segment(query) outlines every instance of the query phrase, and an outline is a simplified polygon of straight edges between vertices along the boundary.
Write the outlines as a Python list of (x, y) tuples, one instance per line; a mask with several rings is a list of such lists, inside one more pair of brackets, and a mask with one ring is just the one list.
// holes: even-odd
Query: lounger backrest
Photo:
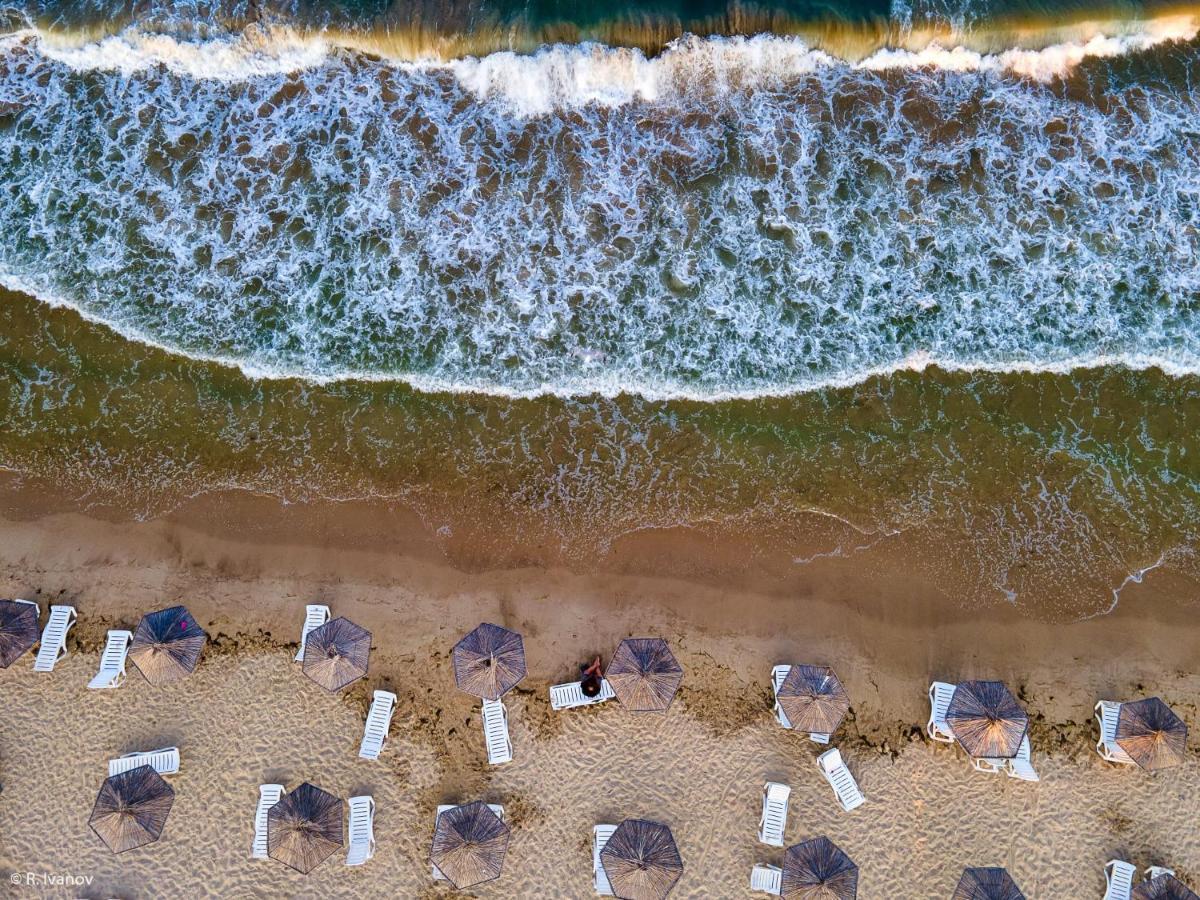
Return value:
[(114, 631), (108, 633), (106, 646), (103, 652), (101, 662), (101, 668), (113, 670), (123, 668), (128, 645), (132, 638), (132, 634), (128, 631)]
[(613, 896), (614, 892), (602, 863), (601, 852), (618, 827), (613, 825), (603, 824), (594, 826), (593, 831), (593, 857), (594, 889), (598, 895), (607, 896)]
[(781, 893), (782, 870), (775, 866), (758, 864), (752, 868), (750, 889), (777, 895)]
[(1105, 870), (1107, 886), (1104, 900), (1130, 900), (1132, 894), (1133, 882), (1137, 870), (1135, 866), (1127, 862), (1113, 859), (1105, 865)]
[(349, 829), (350, 843), (355, 844), (368, 844), (373, 842), (373, 819), (375, 804), (372, 796), (359, 796), (349, 798), (350, 820)]
[(35, 662), (34, 671), (45, 672), (52, 671), (56, 663), (65, 653), (65, 637), (77, 617), (75, 607), (64, 605), (52, 605), (47, 623), (41, 635), (41, 643)]

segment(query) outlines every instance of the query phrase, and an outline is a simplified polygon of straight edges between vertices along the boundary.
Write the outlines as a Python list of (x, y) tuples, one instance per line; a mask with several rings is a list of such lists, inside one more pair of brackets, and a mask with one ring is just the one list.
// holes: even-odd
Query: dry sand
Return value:
[[(263, 511), (260, 500), (148, 522), (104, 522), (71, 512), (0, 520), (0, 595), (76, 604), (81, 615), (68, 656), (51, 675), (34, 675), (28, 655), (0, 675), (6, 712), (0, 734), (0, 872), (93, 876), (87, 888), (6, 887), (12, 896), (111, 897), (442, 896), (451, 892), (430, 880), (427, 859), (436, 804), (478, 798), (505, 804), (514, 831), (503, 877), (473, 892), (484, 897), (586, 897), (591, 895), (590, 826), (633, 815), (671, 825), (687, 867), (674, 897), (742, 897), (754, 862), (780, 863), (782, 853), (755, 841), (762, 783), (771, 778), (792, 785), (788, 843), (826, 833), (860, 863), (860, 898), (946, 898), (964, 865), (1007, 865), (1030, 899), (1101, 897), (1108, 858), (1169, 865), (1200, 886), (1200, 757), (1157, 776), (1102, 763), (1092, 749), (1094, 700), (1159, 694), (1193, 725), (1200, 678), (1188, 672), (1200, 648), (1191, 597), (1173, 583), (1130, 585), (1113, 615), (1079, 623), (1046, 625), (1010, 608), (962, 609), (893, 555), (822, 560), (778, 577), (680, 548), (679, 535), (649, 535), (601, 572), (533, 568), (472, 571), (450, 564), (419, 531), (346, 508)], [(357, 870), (332, 857), (307, 878), (249, 854), (258, 783), (306, 780), (345, 797), (368, 791), (378, 801), (376, 858)], [(1027, 703), (1039, 785), (975, 773), (960, 754), (922, 739), (928, 680), (1004, 677)], [(545, 687), (569, 676), (575, 663), (633, 633), (668, 637), (686, 671), (682, 693), (666, 716), (634, 716), (615, 704), (552, 714)], [(836, 664), (855, 705), (836, 739), (868, 798), (866, 807), (843, 814), (814, 764), (819, 747), (778, 727), (770, 714), (769, 667), (782, 661)], [(175, 805), (161, 842), (117, 857), (108, 852), (86, 824), (109, 757), (171, 744), (182, 750)], [(132, 668), (126, 685), (111, 692), (87, 691), (106, 627), (135, 625), (140, 612), (184, 601), (213, 636), (197, 674), (173, 687), (153, 688)], [(458, 636), (484, 619), (524, 632), (531, 674), (508, 698), (516, 760), (495, 769), (486, 766), (476, 700), (455, 691), (447, 653)], [(342, 695), (332, 696), (304, 679), (285, 645), (296, 640), (305, 602), (323, 602), (374, 630), (370, 675)], [(370, 691), (382, 686), (401, 697), (388, 745), (377, 763), (356, 758)], [(348, 523), (364, 521), (377, 528), (373, 539)]]

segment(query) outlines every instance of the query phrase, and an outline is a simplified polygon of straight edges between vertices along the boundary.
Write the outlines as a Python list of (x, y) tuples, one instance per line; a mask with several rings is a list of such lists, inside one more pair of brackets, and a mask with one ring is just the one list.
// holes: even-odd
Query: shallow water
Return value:
[(594, 565), (620, 536), (639, 530), (695, 524), (766, 547), (808, 546), (807, 553), (852, 556), (898, 534), (914, 551), (908, 561), (965, 603), (1013, 602), (1037, 617), (1069, 618), (1105, 612), (1128, 577), (1149, 566), (1197, 577), (1194, 553), (1200, 510), (1200, 379), (1110, 368), (1065, 375), (902, 373), (850, 387), (789, 397), (712, 403), (598, 397), (525, 399), (417, 392), (401, 384), (349, 382), (320, 386), (296, 380), (252, 380), (235, 371), (129, 343), (65, 310), (50, 311), (33, 299), (11, 294), (0, 307), (0, 454), (5, 466), (52, 483), (86, 508), (153, 516), (206, 491), (240, 488), (298, 500), (373, 497), (403, 501), (446, 536), (469, 532), (493, 544), (494, 555)]

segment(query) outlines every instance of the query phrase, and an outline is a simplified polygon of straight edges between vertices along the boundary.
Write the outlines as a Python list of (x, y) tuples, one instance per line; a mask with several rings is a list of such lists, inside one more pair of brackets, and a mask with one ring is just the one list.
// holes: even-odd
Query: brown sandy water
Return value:
[(858, 387), (763, 400), (720, 403), (650, 402), (633, 397), (517, 400), (468, 395), (422, 394), (398, 385), (349, 382), (320, 387), (297, 381), (253, 381), (231, 370), (132, 344), (76, 316), (18, 295), (6, 295), (0, 313), (0, 462), (8, 472), (9, 516), (35, 518), (50, 509), (76, 510), (118, 521), (159, 517), (207, 495), (243, 492), (306, 505), (355, 500), (412, 512), (406, 531), (462, 567), (476, 570), (525, 564), (565, 565), (579, 571), (656, 569), (666, 547), (681, 572), (756, 573), (784, 581), (816, 560), (842, 557), (889, 573), (919, 571), (958, 605), (976, 609), (1006, 602), (1033, 619), (1067, 620), (1107, 612), (1143, 570), (1153, 579), (1180, 579), (1179, 600), (1194, 600), (1200, 381), (1108, 368), (1065, 375), (951, 375), (933, 370), (872, 380)]

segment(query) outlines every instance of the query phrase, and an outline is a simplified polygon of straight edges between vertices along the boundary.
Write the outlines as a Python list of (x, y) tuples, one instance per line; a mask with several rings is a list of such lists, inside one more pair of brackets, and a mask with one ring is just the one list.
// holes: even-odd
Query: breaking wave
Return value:
[(708, 399), (804, 391), (932, 363), (949, 369), (1054, 370), (1097, 365), (1159, 366), (1172, 373), (1200, 372), (1200, 119), (1193, 90), (1195, 21), (1178, 15), (1074, 42), (988, 54), (960, 47), (881, 50), (851, 62), (783, 37), (685, 39), (655, 57), (591, 44), (423, 63), (380, 59), (323, 39), (255, 29), (199, 43), (135, 31), (70, 46), (24, 30), (0, 42), (0, 283), (78, 311), (130, 338), (239, 367), (255, 377), (403, 379), (420, 388), (520, 395), (601, 393)]

